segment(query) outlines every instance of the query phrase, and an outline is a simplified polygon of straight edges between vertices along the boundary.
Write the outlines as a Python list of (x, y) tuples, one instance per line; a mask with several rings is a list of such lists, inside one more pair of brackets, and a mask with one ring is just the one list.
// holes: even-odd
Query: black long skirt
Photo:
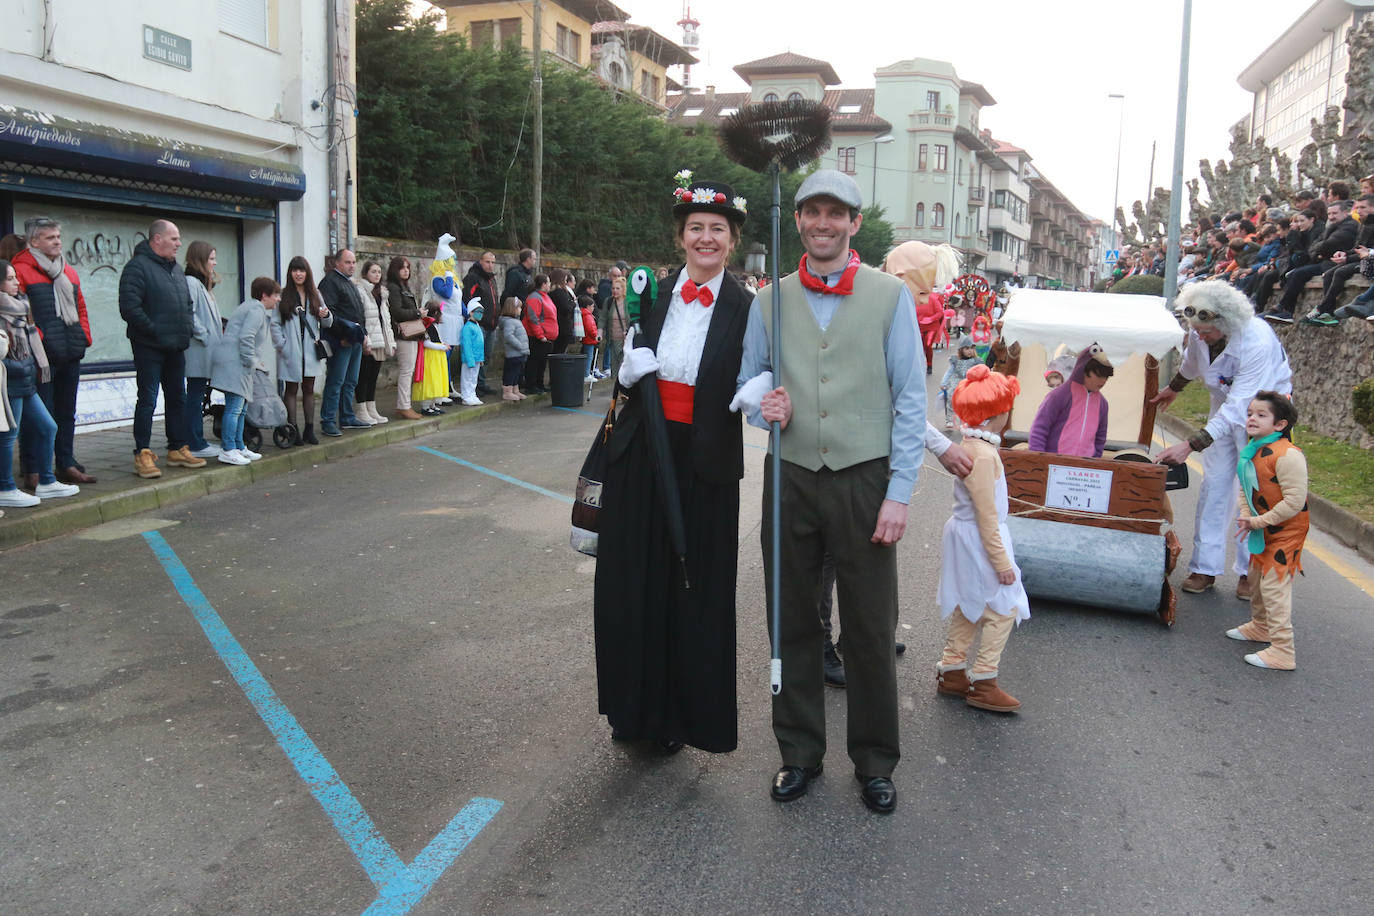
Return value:
[(738, 548), (739, 484), (715, 485), (696, 476), (690, 456), (691, 426), (668, 421), (668, 434), (678, 480), (685, 523), (689, 588), (685, 588), (680, 566), (673, 553), (646, 437), (641, 427), (618, 461), (608, 466), (603, 487), (595, 589), (595, 634), (599, 709), (616, 731), (627, 738), (679, 741), (710, 752), (728, 752), (737, 747), (736, 660), (736, 579)]

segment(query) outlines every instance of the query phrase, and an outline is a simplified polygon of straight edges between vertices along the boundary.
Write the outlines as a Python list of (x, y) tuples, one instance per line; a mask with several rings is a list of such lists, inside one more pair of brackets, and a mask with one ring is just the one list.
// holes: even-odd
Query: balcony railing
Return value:
[(970, 206), (982, 206), (985, 202), (985, 187), (981, 186), (969, 187), (969, 195), (968, 202)]

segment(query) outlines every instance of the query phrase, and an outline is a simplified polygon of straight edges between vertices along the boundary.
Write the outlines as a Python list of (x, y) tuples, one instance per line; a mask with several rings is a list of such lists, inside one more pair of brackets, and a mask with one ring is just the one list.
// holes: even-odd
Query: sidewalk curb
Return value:
[[(1369, 522), (1309, 490), (1308, 505), (1311, 524), (1353, 549), (1367, 560), (1374, 562), (1374, 523)], [(1179, 418), (1160, 412), (1157, 416), (1157, 424), (1177, 438), (1184, 439), (1196, 432), (1196, 428)]]
[(550, 406), (550, 394), (529, 396), (523, 401), (495, 401), (479, 407), (452, 409), (443, 416), (413, 421), (393, 420), (370, 429), (347, 432), (343, 438), (322, 440), (319, 446), (302, 446), (271, 454), (248, 466), (231, 466), (211, 460), (206, 468), (153, 481), (132, 488), (69, 504), (44, 505), (27, 512), (24, 518), (7, 515), (0, 522), (0, 551), (41, 541), (144, 512), (172, 506), (211, 494), (232, 490), (295, 471), (303, 471), (320, 464), (345, 460), (370, 450), (405, 441), (494, 416), (500, 412)]

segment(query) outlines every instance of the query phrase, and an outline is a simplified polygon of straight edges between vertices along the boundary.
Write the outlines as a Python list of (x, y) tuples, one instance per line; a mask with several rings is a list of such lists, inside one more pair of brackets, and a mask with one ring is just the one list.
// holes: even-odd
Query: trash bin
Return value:
[(585, 355), (572, 353), (551, 354), (548, 358), (548, 366), (552, 405), (557, 407), (578, 408), (584, 404), (584, 379)]

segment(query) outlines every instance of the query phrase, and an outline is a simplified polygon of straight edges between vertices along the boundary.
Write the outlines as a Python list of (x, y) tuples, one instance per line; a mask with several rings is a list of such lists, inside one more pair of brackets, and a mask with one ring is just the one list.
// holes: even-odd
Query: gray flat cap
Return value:
[(795, 204), (798, 208), (806, 201), (814, 197), (825, 196), (831, 197), (855, 209), (862, 209), (862, 195), (858, 185), (849, 175), (834, 169), (823, 169), (817, 171), (807, 178), (798, 190), (795, 199)]

